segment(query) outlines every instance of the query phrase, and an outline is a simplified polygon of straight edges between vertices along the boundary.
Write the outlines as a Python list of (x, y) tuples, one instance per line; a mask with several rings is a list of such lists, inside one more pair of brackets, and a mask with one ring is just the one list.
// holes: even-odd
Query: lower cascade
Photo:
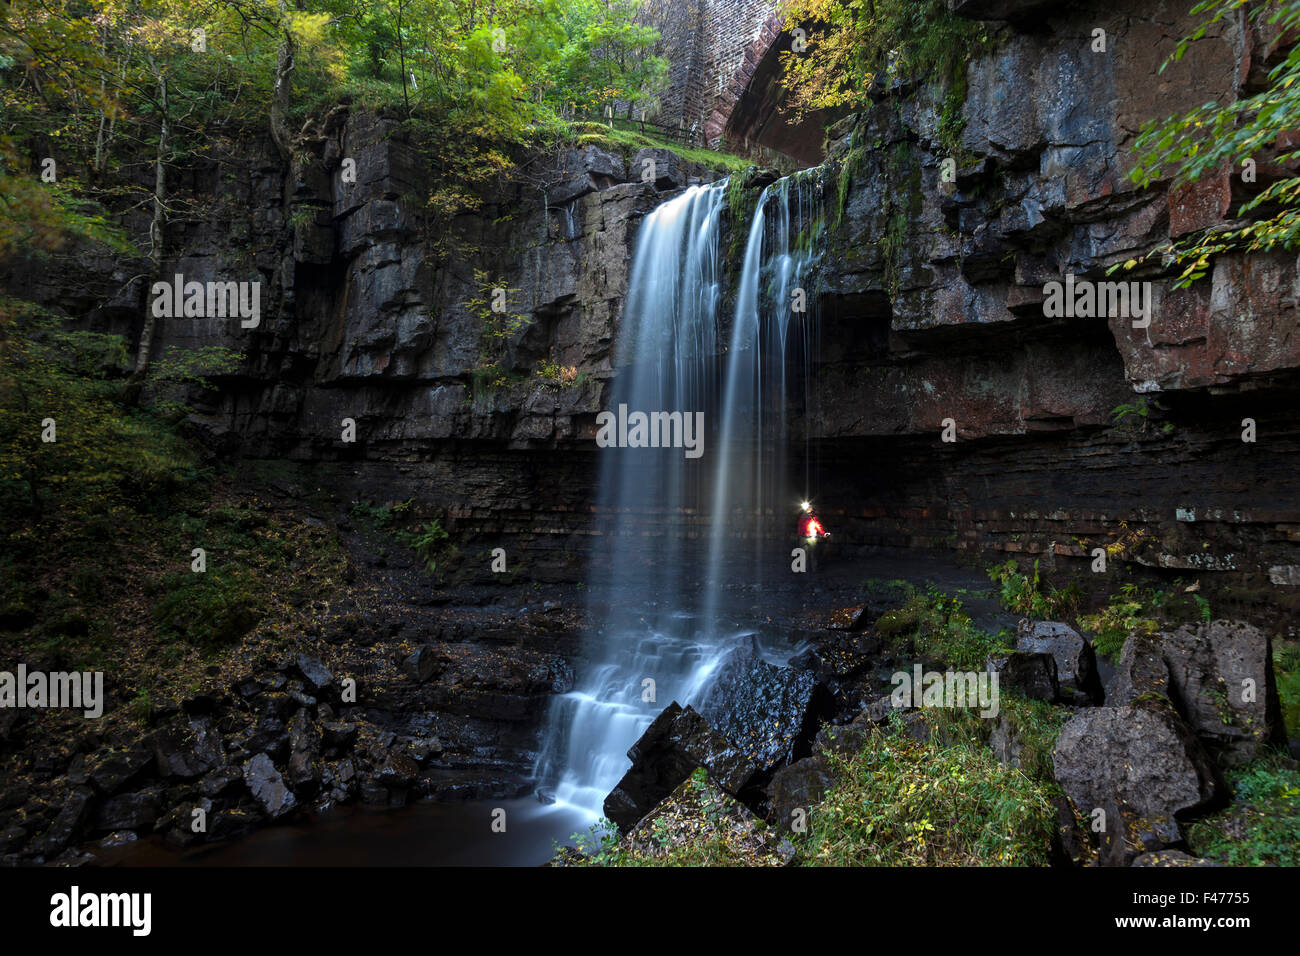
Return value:
[[(747, 642), (741, 629), (728, 621), (728, 602), (744, 590), (757, 591), (793, 542), (795, 504), (810, 493), (806, 450), (798, 494), (790, 472), (788, 411), (793, 401), (807, 416), (811, 405), (811, 364), (816, 354), (817, 332), (810, 283), (823, 222), (821, 168), (777, 180), (762, 190), (749, 227), (733, 292), (726, 273), (723, 239), (743, 225), (729, 220), (728, 180), (689, 187), (651, 212), (640, 227), (616, 358), (620, 366), (602, 422), (609, 439), (602, 442), (598, 506), (607, 521), (593, 549), (587, 651), (573, 692), (555, 698), (535, 771), (540, 786), (553, 792), (557, 807), (580, 810), (595, 821), (602, 817), (603, 802), (629, 766), (627, 750), (668, 703), (701, 705), (722, 662)], [(685, 455), (671, 428), (679, 421), (704, 425)], [(628, 424), (638, 411), (649, 433), (628, 441)]]

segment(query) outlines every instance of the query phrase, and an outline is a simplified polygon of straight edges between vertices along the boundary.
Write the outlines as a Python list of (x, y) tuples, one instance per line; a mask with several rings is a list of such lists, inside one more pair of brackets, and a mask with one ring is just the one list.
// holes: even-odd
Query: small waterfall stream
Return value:
[(809, 274), (821, 222), (821, 169), (777, 180), (762, 191), (749, 229), (727, 337), (723, 311), (728, 291), (721, 253), (728, 181), (690, 187), (649, 213), (640, 229), (616, 354), (620, 366), (608, 408), (705, 414), (704, 455), (693, 460), (679, 448), (602, 448), (599, 508), (613, 520), (594, 548), (589, 665), (580, 669), (575, 689), (552, 704), (536, 771), (540, 783), (553, 791), (558, 806), (584, 811), (593, 821), (601, 816), (603, 801), (630, 765), (625, 752), (669, 701), (699, 705), (719, 664), (738, 646), (742, 628), (728, 621), (725, 606), (729, 592), (759, 587), (772, 556), (788, 556), (798, 498), (808, 488), (793, 489), (786, 470), (788, 363), (794, 355), (802, 362), (799, 401), (808, 398), (808, 367), (816, 345), (811, 293), (800, 285)]

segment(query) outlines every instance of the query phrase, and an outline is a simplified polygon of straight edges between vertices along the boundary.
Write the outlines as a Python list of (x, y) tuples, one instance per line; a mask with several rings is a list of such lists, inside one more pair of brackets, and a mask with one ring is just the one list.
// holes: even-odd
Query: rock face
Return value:
[(1171, 817), (1209, 808), (1225, 794), (1218, 772), (1191, 730), (1183, 723), (1168, 700), (1151, 694), (1127, 706), (1091, 708), (1081, 711), (1062, 728), (1053, 756), (1056, 778), (1068, 796), (1085, 815), (1119, 801), (1134, 809), (1142, 817)]
[(721, 667), (710, 691), (700, 710), (705, 719), (760, 767), (769, 769), (798, 758), (801, 746), (806, 748), (829, 704), (829, 696), (816, 676), (807, 671), (773, 665), (763, 660), (751, 643), (733, 653)]
[(675, 701), (662, 711), (627, 753), (633, 764), (604, 802), (604, 814), (625, 833), (669, 794), (698, 767), (703, 767), (722, 789), (733, 795), (741, 792), (759, 769), (739, 748), (708, 725), (702, 716), (691, 707), (683, 709)]
[(1167, 695), (1221, 766), (1230, 767), (1245, 763), (1259, 755), (1264, 746), (1284, 746), (1286, 739), (1272, 667), (1271, 644), (1267, 634), (1245, 622), (1217, 621), (1195, 627), (1185, 626), (1170, 633), (1131, 637), (1122, 650), (1110, 702), (1124, 705), (1143, 693), (1154, 692)]

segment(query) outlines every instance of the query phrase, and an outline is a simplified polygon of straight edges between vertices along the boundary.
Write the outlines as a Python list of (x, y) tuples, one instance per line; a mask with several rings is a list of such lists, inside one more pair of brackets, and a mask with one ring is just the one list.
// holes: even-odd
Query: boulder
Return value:
[(430, 647), (419, 647), (404, 660), (402, 666), (403, 673), (418, 683), (423, 683), (433, 676), (437, 668), (437, 656)]
[(1103, 694), (1092, 645), (1065, 623), (1021, 620), (1015, 646), (1016, 650), (1034, 653), (1050, 653), (1055, 660), (1057, 677), (1060, 684), (1080, 692), (1100, 704)]
[(1140, 817), (1174, 817), (1212, 808), (1226, 792), (1218, 773), (1196, 736), (1186, 726), (1167, 699), (1150, 694), (1125, 707), (1108, 706), (1081, 711), (1062, 728), (1053, 755), (1055, 777), (1067, 795), (1086, 816), (1117, 801), (1132, 807)]
[(297, 669), (312, 692), (318, 694), (326, 690), (332, 686), (334, 678), (328, 669), (317, 659), (306, 654), (297, 654), (296, 663)]
[(715, 730), (692, 707), (682, 708), (674, 701), (652, 723), (627, 753), (633, 764), (604, 802), (604, 814), (625, 833), (669, 794), (698, 767), (704, 767), (715, 782), (728, 793), (739, 794), (759, 769), (739, 748)]
[(1286, 740), (1272, 664), (1269, 635), (1245, 622), (1217, 621), (1150, 636), (1134, 635), (1126, 642), (1112, 687), (1113, 703), (1126, 704), (1141, 694), (1153, 691), (1167, 695), (1221, 767), (1237, 766), (1256, 758), (1267, 746), (1285, 746)]
[(1119, 661), (1106, 693), (1107, 702), (1116, 706), (1126, 705), (1143, 694), (1152, 693), (1169, 696), (1169, 673), (1159, 646), (1159, 636), (1134, 633), (1127, 640), (1122, 648)]
[(150, 741), (159, 775), (164, 778), (197, 779), (220, 765), (225, 760), (220, 737), (209, 719), (193, 721), (189, 728), (170, 727), (153, 734)]
[(32, 842), (31, 852), (48, 859), (56, 855), (73, 841), (79, 834), (88, 817), (94, 798), (93, 792), (86, 788), (77, 788), (69, 796), (53, 822), (42, 836)]
[(1139, 856), (1145, 853), (1186, 847), (1185, 839), (1177, 821), (1164, 814), (1142, 815), (1124, 802), (1111, 802), (1104, 807), (1106, 814), (1106, 825), (1101, 835), (1101, 843), (1098, 862), (1103, 866), (1122, 867), (1129, 866)]
[(829, 716), (831, 696), (814, 672), (769, 664), (760, 657), (752, 638), (750, 643), (730, 655), (720, 668), (712, 688), (700, 708), (700, 713), (709, 724), (763, 769), (770, 769), (804, 755), (821, 718)]
[(108, 800), (101, 806), (95, 820), (95, 828), (104, 831), (147, 829), (152, 827), (161, 812), (162, 786), (153, 786), (133, 793), (123, 794)]
[(99, 760), (88, 773), (89, 780), (101, 794), (111, 795), (119, 791), (125, 785), (144, 772), (153, 759), (153, 752), (139, 748), (134, 748), (119, 752), (107, 754)]
[(273, 819), (279, 819), (293, 810), (296, 805), (296, 798), (290, 790), (269, 756), (265, 753), (259, 753), (249, 760), (244, 767), (245, 781), (254, 798), (266, 814)]
[(986, 662), (986, 670), (999, 675), (998, 692), (1014, 691), (1026, 697), (1054, 702), (1059, 698), (1059, 686), (1055, 659), (1051, 653), (1033, 653), (1025, 651), (1016, 651), (1009, 654), (990, 657)]
[(827, 791), (834, 786), (837, 778), (830, 770), (826, 757), (815, 755), (778, 769), (766, 789), (771, 823), (791, 831), (803, 832), (814, 806), (822, 801)]

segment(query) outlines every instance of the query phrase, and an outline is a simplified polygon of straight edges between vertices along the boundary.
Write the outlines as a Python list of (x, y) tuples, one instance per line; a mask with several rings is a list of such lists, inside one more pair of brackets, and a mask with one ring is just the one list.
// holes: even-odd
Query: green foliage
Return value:
[(1001, 764), (983, 743), (945, 745), (937, 731), (920, 743), (898, 725), (885, 732), (872, 732), (861, 752), (847, 755), (831, 752), (826, 758), (839, 780), (811, 812), (809, 837), (797, 846), (800, 861), (809, 865), (871, 866), (926, 865), (930, 866), (1017, 865), (1046, 865), (1055, 823), (1049, 788), (1020, 770)]
[(397, 538), (412, 548), (424, 563), (427, 570), (431, 573), (437, 571), (437, 563), (446, 548), (443, 542), (447, 541), (450, 536), (437, 519), (433, 519), (420, 526), (414, 531), (397, 531)]
[(257, 596), (262, 592), (259, 580), (245, 568), (225, 570), (209, 570), (203, 573), (183, 572), (170, 576), (164, 583), (164, 594), (154, 607), (154, 615), (162, 634), (204, 650), (210, 650), (234, 643), (247, 634), (262, 617), (266, 610)]
[(1010, 559), (1004, 563), (990, 567), (987, 572), (990, 579), (1000, 586), (1000, 600), (1004, 607), (1013, 612), (1042, 619), (1062, 619), (1072, 616), (1076, 612), (1082, 596), (1078, 585), (1072, 582), (1062, 589), (1050, 584), (1045, 592), (1040, 576), (1039, 563), (1036, 559), (1030, 573), (1021, 572), (1017, 559)]
[(1106, 606), (1094, 613), (1080, 616), (1080, 625), (1092, 634), (1094, 650), (1110, 659), (1117, 659), (1124, 644), (1132, 634), (1155, 634), (1159, 629), (1159, 623), (1153, 616), (1153, 610), (1136, 585), (1124, 584), (1119, 593), (1110, 595)]
[[(1184, 113), (1145, 125), (1133, 147), (1137, 161), (1129, 176), (1137, 183), (1147, 187), (1170, 174), (1174, 186), (1184, 185), (1224, 169), (1236, 176), (1248, 159), (1285, 168), (1300, 156), (1300, 152), (1277, 146), (1300, 125), (1300, 46), (1293, 44), (1285, 48), (1285, 57), (1269, 71), (1269, 89), (1222, 104), (1213, 99)], [(1242, 204), (1235, 215), (1248, 222), (1226, 224), (1162, 246), (1139, 259), (1131, 259), (1116, 268), (1132, 268), (1149, 261), (1181, 269), (1175, 287), (1185, 287), (1207, 275), (1216, 256), (1227, 251), (1265, 252), (1300, 248), (1300, 176), (1283, 175)], [(1300, 0), (1275, 0), (1254, 4), (1236, 0), (1200, 0), (1191, 11), (1209, 16), (1193, 33), (1181, 40), (1160, 71), (1179, 61), (1211, 33), (1237, 29), (1236, 19), (1244, 14), (1263, 35), (1290, 35), (1300, 28)]]
[(825, 108), (864, 109), (875, 92), (897, 79), (937, 80), (944, 85), (939, 133), (948, 147), (955, 149), (960, 139), (966, 65), (975, 49), (988, 41), (984, 25), (953, 15), (946, 0), (787, 0), (783, 5), (786, 28), (804, 27), (809, 30), (807, 50), (782, 52), (783, 85), (797, 115)]
[(687, 161), (700, 164), (720, 172), (731, 173), (744, 170), (753, 164), (750, 160), (726, 152), (700, 147), (693, 147), (656, 135), (650, 128), (643, 132), (635, 125), (616, 120), (613, 128), (594, 123), (577, 123), (570, 128), (576, 136), (575, 143), (580, 146), (593, 145), (615, 152), (620, 152), (628, 159), (636, 152), (645, 148), (657, 148), (670, 150)]
[[(102, 515), (115, 508), (152, 505), (200, 477), (197, 459), (182, 439), (156, 414), (127, 407), (121, 402), (126, 351), (120, 337), (74, 329), (70, 322), (28, 303), (0, 300), (0, 524), (21, 534), (13, 522), (25, 522), (29, 533), (37, 530), (29, 521), (54, 511), (63, 517)], [(54, 421), (54, 441), (43, 441), (49, 419)]]
[(566, 366), (547, 360), (541, 363), (535, 374), (545, 388), (553, 390), (560, 390), (570, 388), (579, 388), (585, 385), (590, 378), (584, 373), (578, 373), (576, 366)]
[(1234, 801), (1228, 808), (1191, 824), (1188, 830), (1188, 842), (1195, 854), (1229, 866), (1300, 866), (1300, 770), (1293, 761), (1278, 757), (1264, 757), (1246, 766), (1227, 771), (1227, 775), (1234, 792)]
[(1274, 649), (1274, 668), (1277, 687), (1288, 737), (1300, 737), (1300, 645), (1284, 645), (1279, 643)]
[(989, 655), (1006, 653), (1009, 649), (1000, 635), (991, 635), (975, 626), (959, 598), (943, 594), (931, 585), (924, 593), (913, 590), (905, 606), (885, 613), (876, 622), (876, 631), (895, 645), (911, 640), (916, 653), (930, 660), (939, 661), (950, 666), (982, 670)]

